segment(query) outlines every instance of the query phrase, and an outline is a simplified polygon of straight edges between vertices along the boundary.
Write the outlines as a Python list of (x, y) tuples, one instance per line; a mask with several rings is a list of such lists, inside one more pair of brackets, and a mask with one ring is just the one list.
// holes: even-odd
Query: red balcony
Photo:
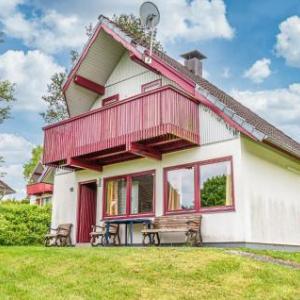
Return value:
[(40, 182), (40, 183), (31, 184), (27, 185), (27, 195), (30, 196), (35, 195), (39, 195), (47, 193), (52, 193), (53, 191), (53, 185), (51, 184), (44, 183)]
[(88, 168), (100, 170), (101, 166), (142, 157), (149, 157), (161, 159), (161, 154), (194, 146), (199, 144), (199, 118), (198, 103), (193, 98), (171, 86), (166, 86), (159, 89), (135, 96), (117, 103), (94, 110), (44, 128), (45, 134), (43, 163), (47, 165), (62, 165), (77, 168)]

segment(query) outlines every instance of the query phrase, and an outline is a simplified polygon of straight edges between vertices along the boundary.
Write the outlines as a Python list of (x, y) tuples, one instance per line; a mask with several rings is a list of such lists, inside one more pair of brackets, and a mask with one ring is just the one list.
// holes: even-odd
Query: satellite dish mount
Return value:
[(150, 49), (149, 56), (145, 56), (145, 62), (149, 65), (152, 61), (153, 40), (156, 32), (156, 27), (158, 24), (160, 20), (160, 15), (159, 11), (157, 7), (154, 3), (147, 1), (142, 4), (140, 8), (140, 18), (142, 26), (144, 27), (146, 31), (150, 32)]

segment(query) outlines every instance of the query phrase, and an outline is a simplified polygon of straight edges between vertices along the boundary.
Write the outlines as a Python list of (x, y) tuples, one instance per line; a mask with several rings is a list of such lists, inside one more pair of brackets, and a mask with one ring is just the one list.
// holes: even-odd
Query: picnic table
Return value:
[(144, 224), (148, 226), (148, 228), (150, 228), (152, 221), (151, 219), (147, 218), (139, 218), (135, 219), (125, 219), (105, 220), (106, 224), (106, 235), (105, 237), (108, 245), (109, 237), (109, 229), (111, 224), (119, 224), (117, 225), (125, 224), (125, 245), (128, 245), (128, 227), (129, 229), (130, 245), (134, 244), (133, 243), (133, 224)]

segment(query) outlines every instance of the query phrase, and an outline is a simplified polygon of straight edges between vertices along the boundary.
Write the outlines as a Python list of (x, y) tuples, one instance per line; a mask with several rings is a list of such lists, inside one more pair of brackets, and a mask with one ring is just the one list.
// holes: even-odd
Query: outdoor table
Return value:
[(152, 222), (152, 220), (148, 218), (147, 219), (139, 218), (137, 219), (126, 219), (110, 220), (106, 220), (106, 233), (105, 237), (108, 245), (109, 237), (109, 232), (110, 224), (116, 224), (120, 225), (121, 224), (125, 224), (125, 233), (126, 231), (125, 238), (125, 245), (128, 245), (127, 237), (128, 233), (128, 225), (129, 225), (130, 245), (134, 244), (133, 243), (133, 224), (139, 224), (143, 223), (147, 224), (147, 225), (149, 229)]

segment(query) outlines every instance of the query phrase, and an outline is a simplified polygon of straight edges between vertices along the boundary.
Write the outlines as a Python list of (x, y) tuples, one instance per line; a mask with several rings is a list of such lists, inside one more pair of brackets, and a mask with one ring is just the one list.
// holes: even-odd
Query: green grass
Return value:
[(300, 271), (290, 269), (268, 263), (257, 262), (247, 258), (227, 254), (222, 250), (215, 249), (179, 248), (64, 248), (21, 247), (0, 247), (0, 299), (90, 299), (217, 299), (300, 299)]

